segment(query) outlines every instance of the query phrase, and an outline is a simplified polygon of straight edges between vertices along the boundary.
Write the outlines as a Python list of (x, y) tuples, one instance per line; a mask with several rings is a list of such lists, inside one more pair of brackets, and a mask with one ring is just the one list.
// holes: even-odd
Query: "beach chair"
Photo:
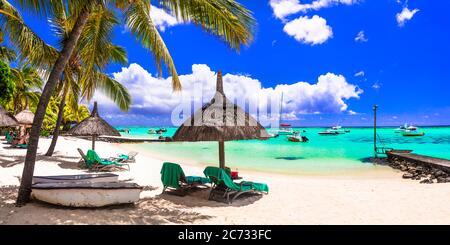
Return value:
[(131, 163), (136, 161), (135, 158), (135, 157), (138, 153), (139, 152), (131, 151), (126, 155), (125, 154), (121, 154), (116, 158), (114, 159), (117, 161), (123, 163)]
[(229, 174), (223, 169), (216, 167), (212, 167), (210, 166), (205, 168), (204, 172), (205, 176), (209, 178), (212, 181), (213, 185), (209, 196), (209, 200), (213, 199), (215, 195), (219, 194), (223, 197), (226, 197), (227, 204), (230, 204), (237, 198), (242, 194), (251, 192), (256, 193), (268, 193), (269, 189), (267, 185), (263, 183), (259, 183), (248, 181), (242, 181), (239, 183), (234, 182), (231, 178)]
[(187, 194), (188, 190), (201, 186), (205, 186), (212, 181), (208, 178), (196, 176), (185, 176), (184, 172), (180, 165), (175, 163), (168, 162), (164, 162), (161, 171), (160, 170), (161, 176), (161, 180), (163, 184), (163, 189), (162, 193), (166, 192), (172, 194), (179, 195), (183, 196)]
[(7, 144), (11, 144), (13, 142), (14, 138), (7, 132), (5, 135), (5, 139)]
[[(128, 164), (120, 163), (116, 161), (105, 159), (100, 158), (98, 154), (93, 150), (88, 150), (86, 157), (85, 164), (88, 169), (95, 171), (105, 171), (126, 170), (130, 170), (130, 168)], [(126, 166), (127, 168), (124, 167)]]
[(14, 148), (27, 149), (28, 145), (29, 144), (18, 144), (10, 146)]

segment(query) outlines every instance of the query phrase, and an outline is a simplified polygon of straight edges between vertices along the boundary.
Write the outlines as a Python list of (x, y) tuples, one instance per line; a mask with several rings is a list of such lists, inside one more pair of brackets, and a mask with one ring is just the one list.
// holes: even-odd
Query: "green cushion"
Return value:
[(86, 155), (86, 166), (89, 168), (91, 168), (93, 164), (98, 163), (96, 164), (109, 165), (113, 164), (119, 166), (123, 166), (123, 164), (118, 163), (118, 162), (100, 158), (98, 154), (93, 150), (88, 150), (87, 154)]
[(235, 183), (231, 178), (231, 177), (227, 172), (226, 170), (216, 167), (212, 167), (210, 166), (205, 168), (204, 173), (207, 177), (214, 181), (216, 185), (222, 183), (230, 189), (236, 191), (240, 191), (255, 190), (263, 192), (268, 192), (269, 188), (268, 188), (267, 184), (261, 183), (257, 183), (248, 181), (244, 181), (239, 184)]
[(179, 182), (181, 178), (181, 176), (184, 176), (184, 173), (180, 165), (179, 165), (175, 163), (168, 162), (164, 162), (161, 171), (160, 170), (161, 176), (161, 180), (163, 184), (164, 187), (170, 187), (178, 189), (180, 186)]
[(185, 176), (184, 172), (180, 165), (175, 163), (168, 162), (164, 162), (160, 174), (161, 172), (161, 180), (163, 184), (164, 187), (170, 187), (178, 189), (180, 188), (180, 181), (182, 176), (184, 176), (188, 185), (191, 185), (195, 183), (201, 184), (205, 184), (210, 183), (210, 182), (209, 178), (207, 178), (196, 176)]

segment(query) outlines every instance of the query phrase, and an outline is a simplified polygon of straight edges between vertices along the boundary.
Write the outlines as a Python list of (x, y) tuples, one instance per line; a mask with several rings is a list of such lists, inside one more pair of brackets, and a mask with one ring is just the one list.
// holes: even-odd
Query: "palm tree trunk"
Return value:
[(89, 9), (84, 9), (79, 15), (73, 28), (60, 54), (53, 67), (46, 84), (45, 85), (38, 104), (35, 115), (30, 135), (28, 147), (19, 190), (16, 206), (21, 206), (26, 204), (30, 199), (32, 179), (33, 177), (40, 132), (48, 104), (50, 99), (66, 65), (73, 52), (88, 18), (90, 13)]
[(63, 116), (64, 109), (66, 97), (68, 91), (67, 84), (64, 88), (63, 94), (59, 107), (58, 115), (54, 131), (53, 130), (53, 135), (51, 143), (45, 156), (52, 156), (53, 153), (59, 136), (60, 128)]

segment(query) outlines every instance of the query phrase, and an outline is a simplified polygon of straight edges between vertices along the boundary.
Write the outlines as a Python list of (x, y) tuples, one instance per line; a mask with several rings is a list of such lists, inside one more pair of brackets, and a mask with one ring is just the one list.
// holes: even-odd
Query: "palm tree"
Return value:
[[(111, 62), (127, 64), (126, 52), (122, 47), (112, 44), (111, 40), (113, 24), (119, 23), (117, 19), (108, 9), (101, 8), (97, 8), (93, 10), (81, 35), (81, 40), (78, 44), (70, 60), (63, 73), (63, 78), (57, 91), (61, 99), (58, 109), (58, 113), (51, 143), (45, 156), (52, 156), (56, 145), (63, 117), (63, 112), (67, 102), (74, 111), (78, 108), (78, 103), (80, 98), (90, 100), (94, 94), (95, 90), (99, 89), (111, 99), (124, 111), (128, 110), (131, 103), (131, 98), (127, 89), (118, 82), (100, 71)], [(74, 22), (67, 18), (67, 14), (65, 8), (59, 13), (51, 21), (54, 31), (62, 44), (69, 35)], [(97, 65), (89, 65), (89, 63), (94, 63)]]
[(15, 89), (13, 93), (13, 98), (11, 102), (12, 103), (13, 113), (15, 114), (25, 109), (30, 107), (30, 105), (37, 105), (40, 96), (43, 83), (38, 73), (34, 68), (29, 65), (24, 65), (18, 68), (12, 68), (11, 71), (12, 79), (15, 84)]
[[(150, 0), (98, 0), (92, 1), (70, 0), (68, 1), (60, 1), (68, 4), (71, 18), (76, 20), (74, 25), (60, 52), (58, 57), (53, 64), (47, 64), (51, 71), (39, 101), (30, 135), (30, 141), (27, 153), (16, 205), (20, 206), (28, 202), (31, 191), (31, 183), (33, 174), (39, 135), (48, 102), (59, 81), (65, 67), (77, 45), (83, 30), (91, 13), (97, 7), (112, 9), (123, 14), (125, 23), (132, 33), (141, 43), (144, 47), (150, 50), (161, 74), (163, 62), (172, 76), (172, 82), (174, 90), (181, 90), (181, 85), (173, 61), (167, 48), (151, 18), (150, 13)], [(183, 21), (189, 21), (199, 26), (204, 30), (220, 37), (232, 47), (238, 51), (241, 44), (249, 44), (252, 39), (252, 29), (254, 20), (250, 12), (234, 0), (159, 0), (160, 5), (167, 10), (173, 12), (177, 18)], [(0, 12), (12, 39), (21, 52), (22, 57), (36, 58), (35, 62), (49, 51), (47, 45), (27, 27), (17, 10), (5, 0), (0, 0)], [(59, 1), (23, 0), (19, 2), (25, 7), (43, 15), (51, 16), (61, 11), (63, 4), (58, 4)], [(32, 41), (37, 45), (29, 45)]]
[(90, 112), (87, 106), (78, 104), (75, 108), (70, 106), (65, 107), (64, 109), (64, 113), (62, 122), (63, 126), (63, 129), (66, 130), (70, 129), (71, 124), (78, 123), (90, 116)]

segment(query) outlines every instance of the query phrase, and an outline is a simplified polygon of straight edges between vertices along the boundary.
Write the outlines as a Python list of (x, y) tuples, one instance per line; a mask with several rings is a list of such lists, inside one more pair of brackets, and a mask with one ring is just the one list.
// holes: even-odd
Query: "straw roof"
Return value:
[(94, 107), (91, 113), (91, 116), (87, 118), (82, 121), (77, 125), (68, 131), (69, 134), (81, 136), (96, 136), (100, 135), (115, 136), (121, 136), (119, 132), (98, 115), (97, 102), (94, 102)]
[(0, 127), (18, 126), (19, 124), (18, 122), (12, 114), (8, 112), (0, 105)]
[(263, 126), (241, 108), (227, 99), (223, 91), (222, 73), (219, 71), (217, 75), (216, 93), (211, 101), (198, 110), (178, 128), (173, 137), (173, 141), (227, 141), (236, 140), (259, 139), (268, 139), (269, 135)]
[(31, 112), (28, 108), (24, 110), (15, 115), (15, 117), (20, 124), (28, 125), (32, 125), (33, 123), (34, 118), (34, 114), (35, 113)]

